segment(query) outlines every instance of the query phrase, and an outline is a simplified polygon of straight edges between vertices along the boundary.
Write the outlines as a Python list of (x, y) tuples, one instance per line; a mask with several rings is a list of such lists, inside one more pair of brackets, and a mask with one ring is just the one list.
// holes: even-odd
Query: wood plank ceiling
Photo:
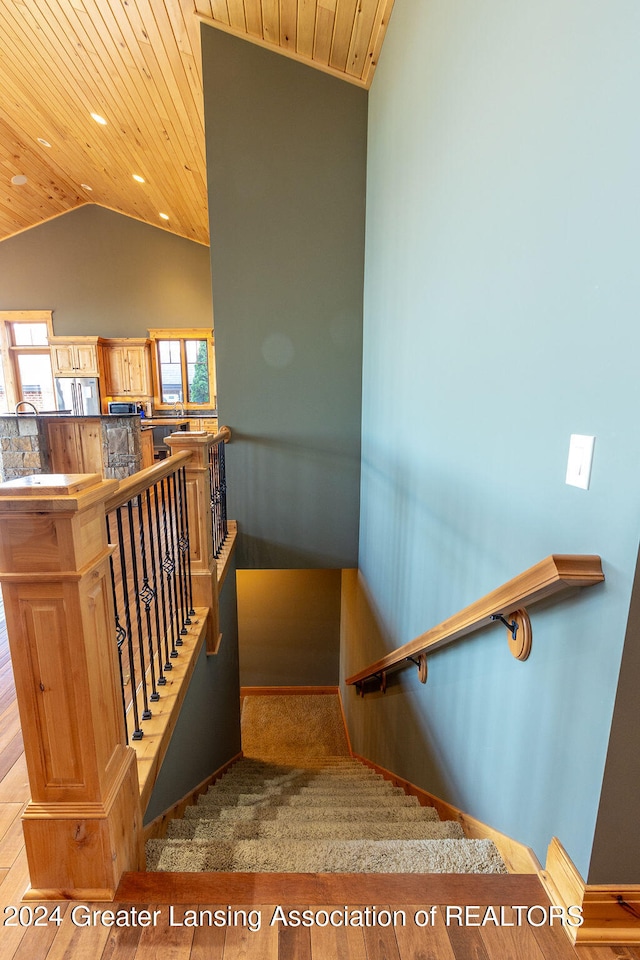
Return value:
[[(0, 240), (86, 203), (97, 203), (206, 245), (208, 233), (200, 32), (200, 20), (365, 87), (370, 85), (394, 0), (0, 0)], [(12, 183), (13, 177), (26, 178), (26, 183)], [(107, 124), (97, 123), (92, 114), (102, 117)]]

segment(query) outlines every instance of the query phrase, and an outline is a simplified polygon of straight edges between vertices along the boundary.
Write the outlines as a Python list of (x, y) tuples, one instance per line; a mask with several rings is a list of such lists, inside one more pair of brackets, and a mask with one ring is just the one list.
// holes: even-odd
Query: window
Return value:
[(212, 331), (201, 329), (183, 330), (179, 329), (163, 330), (149, 330), (149, 335), (154, 345), (155, 402), (156, 408), (169, 407), (181, 402), (187, 409), (207, 408), (215, 410), (216, 404), (214, 361)]
[(2, 354), (0, 377), (0, 410), (12, 412), (16, 404), (22, 400), (31, 402), (38, 410), (55, 409), (54, 387), (50, 357), (49, 338), (53, 333), (51, 311), (0, 311), (0, 347)]

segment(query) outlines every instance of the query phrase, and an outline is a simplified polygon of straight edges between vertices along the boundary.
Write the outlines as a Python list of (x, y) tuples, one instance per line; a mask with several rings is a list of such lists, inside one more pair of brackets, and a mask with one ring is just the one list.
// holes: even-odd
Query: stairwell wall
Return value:
[[(607, 583), (577, 596), (533, 610), (533, 653), (526, 664), (510, 657), (503, 628), (497, 626), (431, 656), (427, 687), (420, 686), (413, 668), (398, 675), (386, 693), (359, 700), (351, 687), (343, 692), (353, 749), (533, 848), (543, 863), (551, 836), (557, 835), (582, 874), (592, 882), (619, 882), (614, 863), (600, 856), (596, 876), (590, 869), (607, 749), (614, 758), (611, 727), (638, 547), (640, 512), (636, 474), (640, 445), (636, 423), (638, 406), (640, 193), (637, 188), (640, 130), (633, 119), (640, 80), (640, 10), (629, 0), (608, 3), (545, 0), (533, 5), (497, 1), (411, 3), (397, 0), (370, 95), (368, 162), (359, 577), (345, 593), (345, 617), (352, 643), (343, 647), (343, 678), (435, 624), (551, 553), (600, 553)], [(590, 490), (564, 484), (569, 437), (573, 433), (597, 436)], [(636, 831), (638, 797), (618, 798), (618, 808), (600, 820)], [(640, 882), (638, 859), (623, 879)], [(624, 661), (637, 673), (637, 658)]]
[[(252, 685), (299, 685), (338, 683), (339, 608), (326, 572), (339, 584), (339, 569), (356, 564), (358, 536), (367, 99), (366, 91), (203, 24), (202, 46), (213, 296), (215, 317), (219, 420), (232, 426), (234, 439), (227, 451), (228, 509), (239, 525), (238, 568), (254, 574), (269, 573), (259, 590), (272, 596), (256, 617), (242, 590), (240, 596), (240, 641), (244, 683)], [(324, 638), (309, 625), (318, 623), (315, 602), (288, 605), (285, 633), (280, 612), (292, 571), (305, 572), (305, 584), (315, 580), (316, 595), (326, 595)]]

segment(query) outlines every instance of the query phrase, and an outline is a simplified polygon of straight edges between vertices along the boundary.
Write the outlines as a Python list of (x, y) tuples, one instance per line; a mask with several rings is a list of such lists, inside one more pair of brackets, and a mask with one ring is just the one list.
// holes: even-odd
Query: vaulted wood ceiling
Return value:
[[(208, 243), (208, 232), (200, 35), (201, 20), (367, 88), (371, 82), (394, 0), (0, 0), (0, 240), (85, 203), (97, 203), (201, 243)], [(13, 177), (26, 178), (26, 183), (12, 183)], [(91, 115), (101, 116), (107, 124), (99, 124)]]

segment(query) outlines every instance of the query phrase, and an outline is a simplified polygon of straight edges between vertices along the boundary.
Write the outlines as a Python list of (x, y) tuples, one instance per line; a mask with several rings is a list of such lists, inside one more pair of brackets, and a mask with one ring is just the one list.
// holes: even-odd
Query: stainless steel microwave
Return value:
[(139, 404), (135, 402), (121, 401), (110, 401), (108, 404), (108, 411), (110, 415), (125, 415), (138, 413)]

